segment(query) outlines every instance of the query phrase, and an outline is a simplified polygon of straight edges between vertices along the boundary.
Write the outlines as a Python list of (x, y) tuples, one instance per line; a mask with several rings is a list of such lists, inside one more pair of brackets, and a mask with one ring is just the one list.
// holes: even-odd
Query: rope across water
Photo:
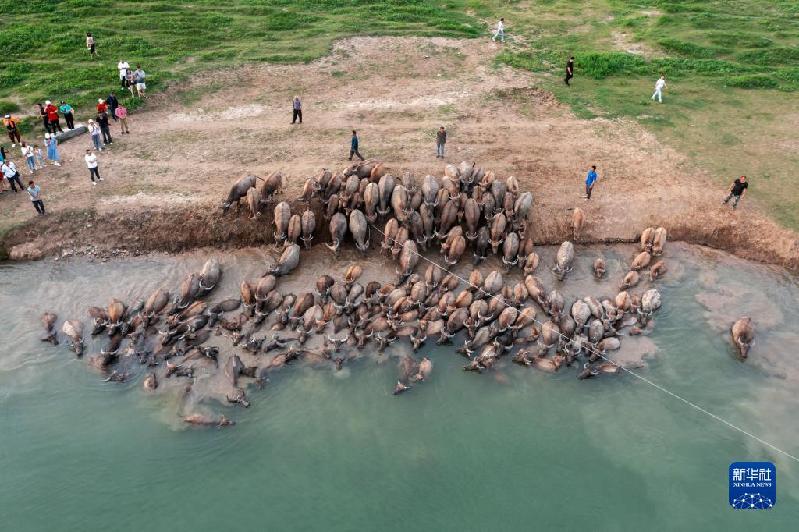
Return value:
[[(699, 405), (671, 391), (636, 372), (620, 364), (589, 346), (583, 347), (592, 354), (615, 366), (650, 386), (724, 425), (750, 438), (798, 463), (799, 458), (723, 418), (711, 412)], [(468, 286), (469, 281), (445, 267), (417, 252), (418, 257), (463, 282)], [(385, 232), (372, 224), (368, 224), (385, 238)], [(558, 331), (558, 336), (566, 341), (570, 339)], [(542, 327), (544, 323), (533, 317), (533, 321)], [(487, 294), (493, 299), (498, 299), (494, 294)]]

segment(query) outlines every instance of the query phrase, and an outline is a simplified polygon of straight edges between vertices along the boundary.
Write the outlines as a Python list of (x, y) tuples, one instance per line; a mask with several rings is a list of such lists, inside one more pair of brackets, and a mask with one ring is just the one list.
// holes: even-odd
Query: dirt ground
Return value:
[[(170, 249), (207, 245), (250, 245), (267, 240), (266, 218), (250, 222), (243, 213), (222, 216), (219, 206), (232, 182), (246, 174), (264, 175), (278, 169), (288, 176), (284, 198), (295, 198), (306, 177), (326, 167), (339, 171), (346, 166), (351, 128), (358, 129), (363, 156), (384, 161), (392, 173), (443, 174), (444, 163), (435, 158), (435, 132), (440, 124), (448, 127), (447, 162), (472, 161), (502, 177), (513, 175), (535, 196), (535, 235), (539, 243), (555, 243), (567, 238), (572, 209), (577, 205), (586, 212), (585, 242), (631, 240), (647, 225), (663, 225), (672, 238), (722, 248), (751, 259), (799, 268), (799, 242), (795, 233), (778, 227), (745, 198), (736, 213), (720, 205), (725, 192), (681, 156), (631, 121), (579, 120), (548, 93), (536, 88), (534, 75), (493, 64), (499, 46), (486, 41), (408, 38), (354, 38), (339, 42), (329, 56), (310, 64), (286, 66), (258, 65), (200, 76), (191, 86), (176, 87), (152, 98), (146, 110), (129, 118), (133, 134), (121, 136), (114, 127), (115, 144), (99, 156), (104, 182), (93, 188), (81, 156), (91, 140), (85, 136), (61, 145), (64, 167), (44, 169), (37, 178), (42, 187), (50, 216), (37, 219), (26, 197), (6, 193), (0, 196), (0, 226), (26, 221), (4, 237), (12, 258), (29, 258), (82, 246)], [(591, 164), (597, 165), (600, 178), (590, 202), (582, 198), (584, 176)], [(304, 124), (291, 126), (291, 98), (297, 93), (303, 100)]]

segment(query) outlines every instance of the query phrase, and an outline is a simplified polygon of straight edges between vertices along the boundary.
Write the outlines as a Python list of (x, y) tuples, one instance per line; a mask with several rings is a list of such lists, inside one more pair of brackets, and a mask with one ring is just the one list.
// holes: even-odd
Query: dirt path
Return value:
[[(6, 246), (30, 242), (13, 256), (34, 256), (71, 245), (128, 246), (134, 241), (143, 249), (238, 242), (235, 235), (259, 232), (254, 222), (220, 218), (217, 208), (233, 180), (247, 173), (265, 174), (278, 168), (289, 176), (286, 197), (294, 198), (306, 177), (324, 167), (340, 170), (347, 162), (350, 129), (358, 128), (363, 156), (383, 160), (394, 173), (442, 174), (444, 164), (435, 158), (434, 136), (439, 124), (448, 127), (447, 163), (470, 159), (502, 176), (513, 175), (535, 195), (537, 241), (554, 243), (566, 237), (572, 208), (579, 205), (587, 214), (586, 241), (632, 240), (647, 224), (667, 226), (671, 237), (722, 248), (746, 257), (797, 268), (799, 264), (797, 235), (774, 225), (745, 200), (737, 213), (719, 207), (724, 191), (707, 185), (711, 181), (641, 128), (631, 122), (577, 119), (548, 93), (537, 89), (532, 74), (493, 65), (498, 45), (475, 40), (391, 38), (354, 38), (338, 43), (330, 55), (312, 64), (288, 66), (255, 66), (203, 76), (191, 87), (179, 88), (201, 96), (195, 102), (183, 105), (177, 89), (154, 98), (147, 110), (130, 118), (133, 134), (118, 138), (111, 149), (100, 154), (100, 171), (107, 181), (92, 188), (82, 157), (88, 138), (67, 142), (61, 148), (67, 163), (60, 169), (47, 169), (39, 178), (53, 216), (27, 224), (6, 237)], [(25, 199), (2, 195), (0, 224), (32, 217), (33, 209)], [(591, 163), (598, 166), (600, 179), (590, 203), (582, 198), (584, 176)], [(303, 98), (305, 124), (291, 126), (290, 99), (297, 93)], [(204, 226), (209, 241), (204, 242), (193, 223)]]

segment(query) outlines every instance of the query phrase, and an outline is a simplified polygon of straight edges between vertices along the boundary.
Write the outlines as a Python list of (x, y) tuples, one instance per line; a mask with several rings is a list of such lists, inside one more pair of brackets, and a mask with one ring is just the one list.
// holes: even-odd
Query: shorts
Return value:
[(136, 83), (136, 88), (139, 90), (145, 90), (146, 88), (146, 84), (143, 82), (140, 82)]

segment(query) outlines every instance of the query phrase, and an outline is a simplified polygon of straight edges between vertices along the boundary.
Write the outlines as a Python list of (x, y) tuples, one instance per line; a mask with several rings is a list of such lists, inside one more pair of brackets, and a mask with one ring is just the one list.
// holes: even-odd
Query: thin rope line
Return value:
[[(711, 412), (699, 405), (669, 390), (632, 370), (627, 368), (599, 352), (588, 346), (585, 349), (658, 390), (672, 397), (719, 422), (751, 438), (773, 450), (799, 463), (799, 458), (779, 448), (773, 444), (741, 428), (721, 417)], [(417, 251), (415, 254), (432, 265), (462, 281), (468, 286), (472, 283), (457, 274), (421, 254)], [(370, 223), (371, 226), (385, 238), (386, 236), (384, 232)], [(499, 301), (504, 304), (506, 303), (493, 294), (488, 294), (491, 298)], [(570, 339), (559, 331), (557, 335), (566, 341)], [(533, 317), (532, 321), (543, 327), (544, 323)]]

